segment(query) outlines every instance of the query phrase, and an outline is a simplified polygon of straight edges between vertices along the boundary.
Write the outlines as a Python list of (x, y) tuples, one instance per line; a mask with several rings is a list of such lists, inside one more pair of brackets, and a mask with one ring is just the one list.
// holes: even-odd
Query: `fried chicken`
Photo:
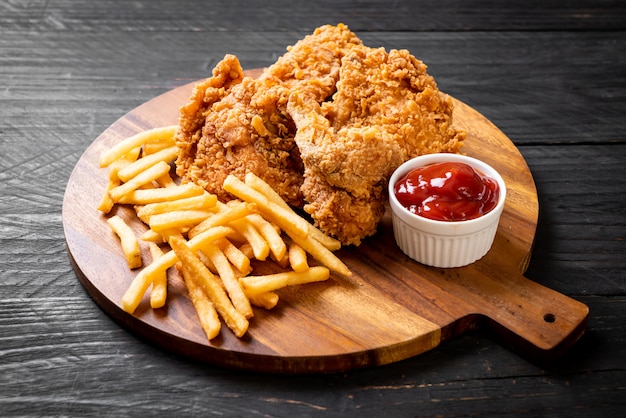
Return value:
[(195, 182), (224, 201), (232, 198), (221, 187), (225, 178), (231, 173), (243, 178), (248, 171), (255, 173), (272, 185), (289, 204), (299, 205), (303, 203), (300, 190), (303, 166), (293, 139), (295, 127), (291, 119), (282, 110), (286, 97), (285, 87), (267, 80), (256, 80), (244, 76), (240, 63), (235, 56), (227, 55), (216, 67), (211, 78), (197, 84), (194, 89), (190, 103), (181, 108), (176, 140), (180, 152), (176, 162), (178, 175), (185, 181)]
[(299, 41), (256, 79), (245, 77), (236, 56), (228, 55), (214, 68), (212, 77), (196, 85), (189, 103), (180, 109), (179, 126), (176, 136), (176, 141), (180, 151), (177, 161), (177, 173), (183, 180), (197, 183), (223, 200), (231, 198), (221, 187), (228, 173), (243, 179), (247, 172), (252, 172), (267, 182), (291, 205), (302, 207), (303, 200), (300, 188), (302, 184), (304, 168), (294, 141), (295, 125), (286, 112), (286, 104), (291, 90), (301, 91), (321, 102), (334, 92), (339, 73), (341, 57), (355, 45), (360, 45), (361, 41), (344, 25), (320, 27), (312, 34)]
[(306, 203), (304, 207), (322, 230), (333, 235), (345, 244), (359, 244), (363, 238), (373, 234), (384, 213), (387, 180), (395, 168), (408, 159), (421, 154), (436, 152), (458, 152), (465, 134), (457, 131), (451, 125), (452, 111), (451, 99), (440, 94), (433, 78), (426, 73), (426, 66), (407, 51), (376, 49), (360, 46), (352, 49), (342, 60), (337, 90), (330, 101), (321, 103), (305, 91), (292, 90), (287, 108), (297, 127), (295, 140), (305, 167), (304, 181), (302, 189)]
[(179, 150), (177, 173), (183, 180), (198, 183), (224, 201), (231, 198), (221, 187), (228, 173), (243, 179), (247, 172), (252, 172), (266, 181), (292, 206), (303, 208), (323, 231), (338, 238), (343, 244), (359, 244), (363, 238), (373, 234), (384, 213), (386, 182), (392, 171), (405, 160), (424, 153), (459, 151), (464, 135), (451, 126), (452, 108), (451, 100), (439, 92), (433, 78), (426, 73), (426, 66), (406, 51), (375, 49), (364, 46), (358, 37), (343, 24), (322, 26), (292, 46), (257, 78), (245, 77), (237, 57), (228, 55), (216, 66), (211, 77), (197, 84), (189, 103), (181, 108), (176, 140)]

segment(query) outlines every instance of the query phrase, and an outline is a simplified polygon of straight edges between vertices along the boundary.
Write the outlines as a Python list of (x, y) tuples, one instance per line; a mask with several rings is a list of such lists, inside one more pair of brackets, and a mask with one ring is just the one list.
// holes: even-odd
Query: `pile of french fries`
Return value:
[[(141, 269), (130, 284), (121, 301), (122, 308), (132, 315), (150, 288), (150, 306), (156, 309), (164, 306), (167, 299), (168, 269), (175, 267), (182, 277), (205, 334), (210, 341), (221, 332), (221, 318), (237, 337), (242, 337), (247, 331), (254, 306), (271, 309), (279, 302), (277, 291), (283, 287), (326, 280), (332, 271), (345, 276), (351, 276), (350, 269), (332, 252), (340, 248), (340, 242), (327, 236), (299, 215), (263, 180), (250, 173), (242, 180), (228, 175), (222, 187), (236, 198), (226, 203), (194, 183), (178, 184), (172, 176), (172, 165), (178, 153), (174, 139), (176, 125), (144, 131), (121, 141), (100, 156), (100, 168), (109, 167), (109, 180), (98, 208), (106, 216), (111, 229), (119, 238), (121, 248), (130, 269)], [(128, 205), (133, 207), (138, 219), (149, 227), (139, 237), (123, 218), (111, 212), (115, 205)], [(251, 260), (272, 260), (277, 267), (275, 274), (253, 275)], [(148, 246), (151, 260), (149, 264), (142, 260), (141, 242)], [(318, 262), (309, 265), (309, 255)]]

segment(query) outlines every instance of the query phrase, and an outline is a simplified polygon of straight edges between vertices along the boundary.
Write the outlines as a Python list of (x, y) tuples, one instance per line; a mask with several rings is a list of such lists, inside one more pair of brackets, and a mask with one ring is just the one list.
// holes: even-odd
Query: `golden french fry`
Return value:
[(217, 311), (227, 325), (234, 333), (238, 337), (242, 337), (246, 332), (249, 325), (248, 321), (233, 305), (216, 278), (207, 268), (187, 245), (183, 239), (174, 237), (170, 239), (169, 243), (175, 253), (181, 262), (183, 270), (187, 270), (187, 272), (197, 280), (214, 305)]
[(348, 277), (352, 275), (351, 271), (348, 268), (335, 254), (315, 239), (302, 239), (294, 235), (291, 235), (288, 230), (287, 233), (295, 243), (301, 247), (314, 258), (320, 262), (331, 270)]
[(148, 218), (153, 215), (176, 211), (187, 210), (205, 210), (215, 208), (217, 201), (217, 196), (209, 193), (204, 193), (200, 195), (171, 201), (152, 203), (144, 206), (137, 211), (137, 214), (141, 219)]
[(262, 294), (280, 289), (287, 286), (328, 280), (330, 273), (329, 269), (323, 266), (314, 266), (304, 272), (299, 272), (291, 271), (260, 276), (246, 276), (239, 279), (246, 295), (250, 296)]
[(225, 238), (217, 241), (215, 243), (222, 251), (226, 256), (233, 266), (235, 266), (240, 273), (244, 275), (249, 274), (251, 270), (250, 263), (250, 258), (244, 254), (241, 250), (229, 241), (229, 240)]
[(138, 159), (141, 153), (142, 147), (139, 146), (132, 149), (127, 152), (111, 164), (108, 166), (112, 167), (116, 163), (122, 163), (115, 169), (118, 170), (132, 163)]
[(309, 269), (307, 254), (302, 247), (294, 242), (290, 242), (288, 255), (289, 259), (289, 263), (294, 271), (299, 272), (303, 272)]
[[(247, 175), (244, 182), (230, 174), (223, 183), (224, 190), (239, 198), (225, 204), (196, 184), (188, 183), (178, 186), (170, 174), (172, 161), (179, 155), (174, 138), (177, 126), (170, 126), (142, 132), (126, 139), (100, 156), (101, 167), (110, 166), (109, 181), (98, 209), (107, 214), (116, 203), (133, 205), (138, 218), (151, 228), (140, 236), (147, 242), (152, 256), (152, 262), (136, 275), (122, 298), (122, 309), (132, 314), (151, 285), (150, 304), (153, 309), (165, 306), (167, 294), (167, 270), (175, 264), (182, 275), (203, 330), (210, 341), (221, 331), (220, 317), (239, 338), (248, 331), (248, 318), (253, 316), (252, 304), (269, 310), (278, 304), (279, 296), (273, 291), (287, 286), (324, 280), (330, 276), (330, 269), (348, 277), (352, 272), (331, 252), (341, 247), (339, 241), (324, 234), (296, 212), (263, 180), (252, 174)], [(293, 271), (261, 276), (247, 276), (252, 271), (251, 258), (265, 260), (268, 256), (284, 268), (290, 265)], [(112, 226), (125, 249), (124, 241), (137, 240), (129, 226), (122, 221), (123, 225)], [(308, 267), (308, 253), (325, 266)], [(173, 250), (164, 253), (157, 244), (167, 242)], [(285, 241), (281, 235), (283, 231), (292, 239)]]
[(175, 146), (176, 144), (174, 136), (172, 136), (171, 139), (167, 139), (167, 138), (157, 142), (148, 142), (143, 145), (143, 157), (153, 154), (171, 146)]
[(175, 160), (178, 154), (178, 149), (175, 145), (164, 149), (156, 153), (141, 158), (121, 169), (118, 173), (119, 178), (124, 182), (126, 182), (160, 162), (170, 163)]
[(196, 255), (209, 270), (214, 274), (218, 274), (218, 272), (210, 258), (201, 250), (195, 252)]
[(289, 257), (287, 251), (280, 259), (276, 258), (271, 252), (270, 254), (270, 258), (279, 266), (283, 268), (285, 268), (289, 267)]
[(293, 210), (286, 201), (266, 182), (252, 172), (248, 172), (245, 176), (244, 183), (249, 186), (261, 193), (267, 198), (283, 208), (289, 210)]
[(134, 177), (127, 182), (109, 191), (109, 195), (114, 202), (119, 202), (122, 196), (137, 189), (141, 186), (148, 183), (169, 172), (170, 168), (169, 164), (162, 161)]
[(156, 128), (140, 132), (123, 140), (102, 154), (99, 161), (100, 167), (106, 167), (129, 151), (136, 148), (140, 147), (149, 142), (168, 140), (172, 139), (178, 126), (174, 125), (165, 127)]
[[(133, 313), (136, 309), (148, 288), (158, 275), (160, 271), (164, 271), (173, 266), (178, 260), (175, 252), (169, 251), (147, 266), (137, 274), (126, 291), (122, 298), (121, 305), (123, 310), (129, 313)], [(224, 226), (218, 226), (205, 231), (187, 242), (191, 251), (196, 251), (207, 242), (212, 242), (228, 235), (232, 229)]]
[[(167, 271), (163, 271), (156, 275), (152, 285), (152, 289), (150, 295), (150, 306), (154, 309), (160, 308), (164, 306), (167, 298)], [(148, 243), (153, 263), (159, 257), (163, 256), (163, 252), (159, 246), (152, 242)]]
[(239, 250), (249, 259), (255, 258), (254, 257), (254, 252), (251, 245), (250, 244), (246, 242), (239, 247)]
[(163, 235), (150, 229), (148, 229), (142, 234), (139, 237), (142, 241), (156, 243), (166, 243), (168, 239), (164, 239)]
[[(245, 184), (251, 187), (264, 195), (269, 200), (298, 216), (282, 197), (267, 183), (253, 173), (250, 172), (245, 175)], [(337, 250), (341, 248), (341, 242), (327, 235), (318, 229), (313, 225), (307, 222), (309, 229), (309, 234), (321, 243), (331, 251)]]
[(270, 253), (270, 247), (267, 242), (251, 223), (244, 218), (230, 221), (229, 225), (236, 231), (243, 236), (252, 248), (254, 256), (257, 260), (265, 261)]
[(137, 158), (141, 148), (136, 148), (121, 157), (121, 159), (115, 161), (110, 165), (109, 170), (108, 182), (100, 202), (97, 209), (105, 214), (110, 212), (115, 203), (111, 198), (108, 192), (122, 183), (118, 175), (119, 171), (128, 165)]
[(308, 236), (310, 224), (304, 219), (293, 212), (271, 201), (262, 194), (244, 183), (233, 175), (228, 175), (224, 181), (223, 186), (224, 190), (234, 195), (247, 202), (256, 203), (259, 210), (267, 220), (277, 225), (284, 231), (289, 231), (294, 235), (304, 238)]
[(263, 308), (268, 310), (274, 308), (277, 304), (279, 300), (278, 294), (271, 292), (262, 293), (257, 295), (253, 295), (249, 296), (250, 303), (255, 306)]
[(143, 184), (138, 187), (138, 190), (145, 190), (154, 189), (158, 188), (158, 182), (157, 184), (154, 180), (147, 183)]
[(208, 340), (215, 338), (220, 333), (221, 327), (221, 323), (214, 305), (201, 287), (197, 282), (194, 277), (187, 269), (183, 268), (181, 263), (180, 271), (189, 294), (192, 303), (197, 314), (202, 328), (206, 335)]
[(223, 252), (218, 247), (211, 243), (201, 247), (200, 252), (209, 257), (221, 280), (223, 285), (236, 309), (247, 318), (250, 318), (254, 315), (248, 299), (244, 293), (229, 261)]
[(319, 242), (323, 245), (328, 249), (332, 251), (339, 250), (341, 247), (341, 242), (338, 240), (327, 235), (313, 225), (309, 223), (309, 232), (311, 237)]
[(214, 214), (212, 211), (206, 210), (182, 210), (180, 211), (175, 211), (162, 213), (150, 216), (149, 221), (149, 225), (151, 229), (157, 232), (172, 229), (179, 229), (185, 227), (193, 227)]
[(276, 228), (259, 214), (251, 214), (246, 217), (246, 221), (247, 219), (263, 237), (267, 243), (272, 253), (276, 260), (281, 260), (285, 255), (287, 251), (286, 245)]
[(133, 231), (120, 216), (115, 215), (107, 220), (107, 222), (114, 233), (120, 238), (121, 246), (129, 267), (132, 269), (138, 268), (142, 266), (141, 251), (139, 243)]
[(187, 183), (178, 187), (159, 188), (147, 190), (135, 190), (127, 193), (122, 196), (117, 203), (124, 204), (131, 204), (146, 205), (152, 203), (170, 201), (200, 195), (206, 191), (201, 187), (193, 183)]
[(242, 202), (237, 204), (227, 205), (217, 202), (218, 209), (219, 209), (217, 213), (211, 216), (196, 226), (189, 231), (189, 237), (192, 237), (205, 230), (215, 226), (228, 224), (233, 221), (253, 213), (256, 208), (256, 206), (252, 204)]
[(156, 182), (162, 187), (178, 187), (178, 186), (171, 176), (170, 173), (167, 173), (162, 176), (156, 179)]
[(111, 198), (109, 194), (110, 191), (121, 184), (118, 178), (110, 178), (106, 186), (100, 202), (97, 209), (105, 214), (109, 213), (115, 204)]

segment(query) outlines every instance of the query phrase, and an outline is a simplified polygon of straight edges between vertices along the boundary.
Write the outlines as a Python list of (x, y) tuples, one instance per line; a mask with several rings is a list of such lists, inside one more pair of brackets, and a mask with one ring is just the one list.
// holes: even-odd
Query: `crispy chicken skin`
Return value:
[(228, 174), (235, 174), (242, 179), (249, 170), (269, 182), (289, 204), (302, 205), (301, 187), (303, 166), (293, 139), (295, 128), (293, 122), (283, 111), (286, 100), (286, 89), (280, 85), (266, 80), (254, 80), (244, 75), (236, 56), (228, 55), (215, 67), (212, 77), (195, 86), (190, 103), (181, 108), (176, 139), (179, 150), (177, 161), (177, 174), (185, 181), (195, 182), (225, 201), (231, 198), (221, 187)]
[(301, 190), (304, 168), (294, 141), (295, 125), (286, 112), (286, 105), (291, 90), (306, 91), (309, 96), (322, 102), (334, 92), (339, 73), (341, 58), (353, 45), (360, 45), (360, 40), (344, 25), (322, 27), (293, 46), (257, 79), (244, 76), (240, 63), (234, 55), (227, 55), (215, 68), (211, 77), (196, 85), (189, 103), (180, 109), (179, 126), (176, 136), (176, 141), (180, 151), (177, 161), (177, 174), (185, 181), (191, 181), (199, 184), (222, 200), (227, 200), (231, 197), (222, 190), (223, 181), (229, 173), (243, 179), (247, 172), (252, 172), (266, 181), (291, 205), (302, 207), (303, 201)]
[(452, 109), (451, 100), (439, 92), (433, 78), (426, 73), (426, 66), (406, 51), (375, 49), (362, 46), (354, 48), (343, 58), (336, 92), (330, 101), (320, 103), (312, 96), (303, 91), (293, 90), (289, 98), (287, 109), (297, 128), (295, 140), (305, 167), (305, 179), (302, 189), (306, 203), (304, 208), (313, 218), (319, 227), (335, 236), (345, 244), (359, 244), (361, 239), (374, 233), (384, 211), (386, 181), (396, 167), (408, 159), (421, 154), (436, 152), (457, 152), (465, 135), (451, 126)]
[(211, 77), (197, 84), (189, 102), (181, 108), (176, 139), (179, 150), (177, 173), (183, 180), (197, 183), (224, 201), (231, 198), (221, 187), (228, 173), (243, 178), (247, 172), (252, 172), (266, 181), (291, 205), (304, 208), (323, 231), (336, 237), (344, 244), (359, 244), (363, 238), (373, 234), (385, 210), (387, 180), (393, 170), (404, 161), (420, 154), (436, 152), (458, 152), (465, 135), (451, 126), (452, 104), (448, 97), (440, 93), (433, 78), (426, 73), (426, 66), (407, 51), (368, 48), (343, 24), (322, 26), (292, 46), (257, 78), (246, 77), (236, 56), (228, 55), (216, 66)]

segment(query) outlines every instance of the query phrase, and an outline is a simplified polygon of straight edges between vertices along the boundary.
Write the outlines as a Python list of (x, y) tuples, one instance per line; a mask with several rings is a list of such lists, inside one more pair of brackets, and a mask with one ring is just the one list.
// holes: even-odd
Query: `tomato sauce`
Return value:
[(494, 209), (498, 202), (499, 192), (498, 183), (493, 179), (481, 173), (465, 163), (455, 162), (445, 162), (443, 163), (436, 163), (414, 169), (396, 183), (394, 187), (395, 194), (399, 202), (412, 213), (434, 220), (445, 221), (460, 221), (474, 219), (483, 215)]

